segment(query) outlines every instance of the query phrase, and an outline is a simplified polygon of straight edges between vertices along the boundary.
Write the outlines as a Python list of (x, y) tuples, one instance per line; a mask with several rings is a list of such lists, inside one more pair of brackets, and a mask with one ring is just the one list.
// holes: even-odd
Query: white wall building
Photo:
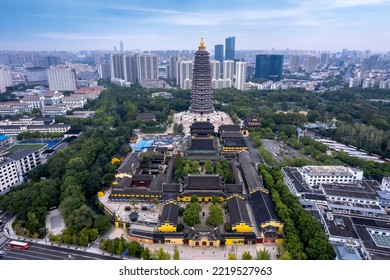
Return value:
[(245, 90), (246, 72), (246, 62), (237, 62), (236, 65), (236, 73), (235, 88), (239, 89), (240, 90)]
[(383, 177), (381, 187), (384, 191), (385, 190), (390, 191), (390, 177)]
[(19, 179), (18, 172), (16, 168), (16, 161), (11, 159), (5, 158), (1, 157), (3, 158), (0, 158), (0, 194), (4, 194), (8, 192), (12, 186), (19, 183)]
[(41, 164), (40, 157), (40, 150), (23, 150), (21, 151), (15, 152), (8, 156), (11, 159), (15, 161), (16, 165), (16, 169), (18, 173), (19, 179), (19, 181), (23, 181), (25, 178), (28, 172), (37, 166)]
[(48, 77), (49, 89), (52, 91), (74, 91), (77, 89), (76, 80), (76, 73), (75, 69), (67, 68), (53, 68), (48, 70)]
[(305, 182), (310, 186), (316, 185), (322, 183), (337, 183), (350, 184), (357, 180), (363, 180), (363, 171), (359, 169), (355, 168), (340, 166), (305, 166), (299, 169), (298, 169), (302, 176)]

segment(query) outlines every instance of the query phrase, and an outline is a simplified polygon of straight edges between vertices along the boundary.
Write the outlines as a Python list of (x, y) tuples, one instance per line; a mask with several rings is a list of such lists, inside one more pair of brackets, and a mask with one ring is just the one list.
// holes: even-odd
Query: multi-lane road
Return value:
[(10, 239), (6, 238), (1, 232), (0, 237), (0, 250), (5, 252), (0, 256), (1, 260), (117, 260), (119, 259), (109, 255), (97, 254), (81, 250), (67, 249), (69, 248), (33, 243), (29, 243), (29, 249), (25, 250), (10, 248), (8, 246)]

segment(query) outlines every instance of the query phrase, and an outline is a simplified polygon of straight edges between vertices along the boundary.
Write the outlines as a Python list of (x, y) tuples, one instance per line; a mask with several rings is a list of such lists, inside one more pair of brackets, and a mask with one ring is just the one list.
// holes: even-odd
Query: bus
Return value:
[(16, 241), (12, 241), (10, 242), (9, 243), (9, 247), (12, 248), (16, 248), (24, 250), (27, 250), (29, 248), (29, 244), (25, 242)]

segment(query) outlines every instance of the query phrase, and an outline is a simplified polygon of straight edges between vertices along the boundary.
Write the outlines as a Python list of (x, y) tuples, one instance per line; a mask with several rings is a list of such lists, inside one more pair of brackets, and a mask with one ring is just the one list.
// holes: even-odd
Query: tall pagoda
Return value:
[(209, 54), (206, 50), (203, 39), (202, 37), (198, 51), (195, 54), (193, 70), (192, 89), (191, 93), (192, 98), (191, 105), (189, 111), (192, 113), (203, 115), (212, 114), (214, 111), (212, 95), (211, 82), (211, 70), (209, 58)]

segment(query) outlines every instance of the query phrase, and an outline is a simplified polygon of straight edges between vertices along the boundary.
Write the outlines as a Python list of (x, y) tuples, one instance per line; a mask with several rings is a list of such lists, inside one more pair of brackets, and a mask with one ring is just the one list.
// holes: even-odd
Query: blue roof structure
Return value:
[(143, 150), (151, 147), (154, 141), (152, 140), (142, 140), (140, 141), (139, 141), (135, 147), (135, 151), (138, 152), (144, 151)]
[(0, 135), (0, 141), (2, 141), (10, 137), (7, 135)]

